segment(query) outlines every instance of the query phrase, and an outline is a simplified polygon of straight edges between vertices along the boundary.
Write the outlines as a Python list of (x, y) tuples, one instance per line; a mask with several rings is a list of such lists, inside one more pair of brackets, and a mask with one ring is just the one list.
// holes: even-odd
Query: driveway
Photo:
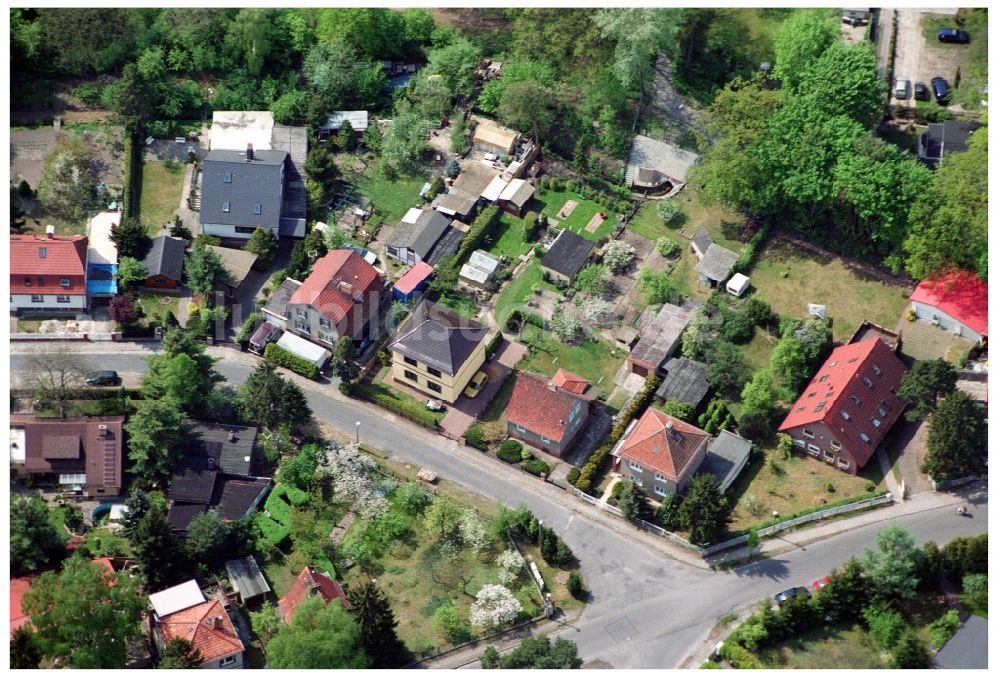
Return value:
[[(964, 59), (969, 47), (968, 45), (952, 45), (927, 42), (922, 34), (921, 21), (926, 15), (943, 15), (952, 16), (956, 13), (956, 8), (896, 9), (898, 13), (898, 23), (894, 72), (894, 78), (902, 78), (910, 80), (910, 97), (904, 101), (893, 97), (891, 103), (915, 107), (916, 102), (913, 98), (913, 85), (920, 81), (929, 87), (932, 77), (940, 76), (946, 79), (953, 88), (956, 70)], [(955, 105), (948, 108), (961, 110), (960, 106)]]
[(527, 353), (527, 348), (520, 344), (503, 339), (494, 359), (486, 363), (482, 369), (490, 376), (487, 384), (476, 398), (470, 399), (463, 395), (454, 404), (449, 406), (447, 413), (441, 423), (441, 428), (454, 437), (462, 436), (486, 409), (492, 401), (515, 366)]
[(926, 476), (919, 470), (927, 451), (927, 438), (929, 429), (927, 420), (910, 422), (901, 417), (893, 435), (893, 440), (889, 446), (890, 459), (896, 459), (892, 469), (896, 474), (897, 480), (904, 485), (907, 494), (911, 497), (916, 494), (934, 490)]

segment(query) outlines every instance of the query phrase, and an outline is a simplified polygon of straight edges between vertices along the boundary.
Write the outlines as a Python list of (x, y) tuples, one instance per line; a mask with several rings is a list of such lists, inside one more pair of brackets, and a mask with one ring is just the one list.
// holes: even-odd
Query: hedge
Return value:
[(310, 497), (308, 493), (290, 484), (280, 483), (272, 490), (271, 495), (277, 495), (281, 496), (293, 506), (299, 506), (303, 505), (309, 501)]
[(495, 353), (503, 339), (502, 333), (498, 331), (488, 344), (487, 344), (485, 352), (487, 357), (491, 356)]
[(494, 229), (500, 222), (501, 211), (498, 205), (492, 204), (482, 211), (473, 222), (455, 254), (455, 263), (461, 263), (476, 249), (480, 246), (486, 235)]
[(258, 321), (262, 321), (264, 317), (260, 312), (255, 312), (250, 314), (240, 328), (235, 337), (236, 342), (244, 342), (250, 339), (255, 330), (255, 327)]
[(595, 478), (604, 466), (617, 441), (624, 435), (626, 429), (633, 418), (648, 405), (662, 381), (658, 376), (648, 378), (642, 391), (633, 399), (613, 430), (608, 441), (600, 447), (594, 451), (582, 469), (579, 477), (574, 485), (579, 490), (587, 492), (591, 489)]
[(390, 393), (370, 385), (358, 383), (350, 386), (350, 393), (373, 402), (426, 428), (436, 430), (438, 422), (435, 415), (421, 406), (416, 406), (398, 399)]
[(264, 508), (274, 521), (286, 526), (290, 523), (291, 517), (291, 506), (281, 496), (275, 488), (269, 495), (264, 505)]
[(464, 434), (465, 442), (468, 446), (484, 452), (488, 450), (488, 446), (485, 440), (485, 436), (481, 426), (477, 424), (469, 428)]
[(139, 191), (141, 184), (141, 156), (142, 144), (136, 144), (136, 140), (133, 134), (126, 133), (124, 143), (124, 154), (125, 162), (122, 205), (124, 217), (134, 217), (139, 201)]
[(567, 474), (566, 479), (569, 484), (575, 485), (580, 476), (580, 469), (575, 467), (571, 467)]
[(544, 475), (548, 476), (551, 471), (550, 466), (544, 461), (537, 459), (533, 459), (525, 462), (523, 465), (524, 470), (536, 476)]
[(725, 641), (720, 651), (720, 655), (738, 669), (763, 669), (764, 667), (758, 659), (750, 652), (735, 642)]
[(319, 370), (312, 362), (297, 356), (277, 345), (272, 343), (267, 345), (265, 349), (264, 356), (278, 365), (289, 369), (307, 378), (316, 379), (319, 377)]
[(276, 522), (264, 513), (259, 512), (255, 514), (255, 524), (260, 530), (264, 538), (274, 546), (278, 546), (286, 540), (289, 536), (290, 532), (289, 528)]
[(770, 225), (766, 223), (750, 238), (741, 255), (733, 266), (733, 271), (745, 273), (749, 270), (768, 235), (770, 230)]

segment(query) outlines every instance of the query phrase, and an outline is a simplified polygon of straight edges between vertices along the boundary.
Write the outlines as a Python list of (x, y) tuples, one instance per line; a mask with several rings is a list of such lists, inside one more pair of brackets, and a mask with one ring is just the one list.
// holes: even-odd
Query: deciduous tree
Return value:
[(83, 386), (85, 374), (91, 369), (86, 359), (79, 352), (58, 348), (49, 347), (38, 349), (30, 355), (26, 363), (27, 372), (31, 375), (36, 399), (54, 403), (59, 411), (60, 417), (65, 417), (69, 402), (75, 390)]
[(127, 450), (131, 471), (149, 483), (162, 483), (168, 480), (183, 449), (185, 435), (183, 420), (186, 416), (177, 404), (169, 400), (145, 399), (138, 404), (135, 414), (131, 416), (124, 427), (128, 435)]
[(536, 81), (530, 80), (515, 84), (508, 88), (497, 109), (497, 113), (502, 121), (513, 128), (530, 133), (536, 144), (543, 138), (549, 135), (557, 120), (559, 104), (553, 92), (546, 86)]
[(291, 625), (281, 627), (267, 645), (267, 658), (272, 667), (289, 669), (312, 668), (322, 669), (369, 668), (370, 661), (363, 647), (360, 626), (335, 598), (329, 605), (320, 598), (314, 597), (305, 600), (295, 613)]
[(10, 564), (11, 572), (16, 575), (28, 573), (38, 570), (64, 555), (64, 539), (50, 519), (48, 505), (37, 495), (26, 496), (17, 494), (10, 494)]
[(779, 25), (774, 36), (774, 52), (775, 56), (774, 75), (782, 80), (783, 85), (794, 90), (806, 76), (812, 64), (817, 61), (826, 50), (838, 40), (838, 27), (825, 10), (813, 10), (797, 11)]
[(576, 669), (581, 667), (583, 660), (579, 657), (576, 642), (557, 637), (554, 643), (546, 635), (538, 635), (525, 640), (512, 651), (502, 656), (497, 655), (493, 647), (488, 647), (486, 651), (493, 650), (494, 654), (484, 654), (480, 664), (484, 668), (523, 669)]
[(56, 215), (67, 219), (81, 221), (98, 205), (95, 187), (98, 180), (96, 155), (94, 150), (83, 138), (67, 135), (58, 136), (53, 149), (45, 158), (42, 165), (42, 171), (37, 190), (38, 201)]
[(225, 279), (228, 275), (220, 257), (216, 252), (205, 247), (197, 247), (185, 258), (184, 269), (188, 284), (192, 291), (201, 294), (207, 294), (214, 290), (215, 284)]
[(243, 249), (257, 255), (256, 265), (265, 270), (269, 269), (278, 253), (278, 240), (272, 229), (260, 227), (257, 227)]
[(922, 557), (922, 553), (911, 533), (899, 525), (891, 524), (879, 532), (875, 537), (876, 551), (866, 548), (861, 562), (864, 568), (866, 577), (870, 579), (876, 591), (884, 597), (893, 597), (910, 598), (914, 596), (918, 581), (917, 574)]
[(921, 469), (925, 473), (939, 480), (953, 479), (965, 476), (985, 474), (987, 470), (988, 446), (988, 431), (985, 411), (968, 393), (956, 391), (944, 396), (931, 418), (927, 446), (928, 452)]
[(504, 586), (496, 584), (486, 584), (477, 593), (475, 602), (471, 606), (471, 612), (470, 619), (473, 626), (484, 629), (497, 629), (513, 623), (516, 618), (523, 608), (521, 604), (513, 594)]

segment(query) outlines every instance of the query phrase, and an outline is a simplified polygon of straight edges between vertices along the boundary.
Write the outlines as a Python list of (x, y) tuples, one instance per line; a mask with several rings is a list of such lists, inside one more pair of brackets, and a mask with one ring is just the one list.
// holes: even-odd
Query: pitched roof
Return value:
[(665, 302), (655, 317), (648, 321), (641, 331), (640, 339), (630, 353), (630, 358), (646, 365), (655, 371), (666, 361), (675, 347), (688, 324), (693, 311), (680, 306)]
[(523, 371), (518, 374), (508, 405), (506, 416), (508, 422), (516, 424), (532, 432), (555, 442), (562, 441), (573, 411), (586, 408), (586, 401), (576, 394), (558, 387), (545, 376), (530, 372)]
[[(61, 286), (60, 277), (85, 277), (88, 240), (86, 236), (54, 236), (26, 234), (10, 236), (10, 272), (11, 294), (84, 294), (82, 287), (82, 280), (71, 280), (68, 288)], [(30, 286), (25, 285), (24, 278), (33, 277)], [(38, 278), (45, 279), (40, 286)]]
[(587, 392), (590, 385), (589, 381), (563, 368), (559, 368), (550, 381), (557, 387), (576, 395), (583, 395)]
[(217, 470), (203, 468), (193, 468), (187, 467), (176, 472), (172, 478), (168, 494), (168, 499), (185, 503), (196, 503), (205, 504), (210, 503), (215, 486), (216, 478), (219, 474)]
[(242, 601), (270, 592), (271, 590), (254, 557), (250, 555), (239, 559), (225, 561), (225, 568), (230, 581), (238, 592)]
[(469, 259), (462, 267), (459, 273), (460, 278), (466, 279), (478, 283), (485, 283), (495, 274), (502, 264), (501, 258), (482, 250), (477, 250), (472, 253)]
[[(906, 370), (905, 365), (880, 338), (874, 337), (867, 340), (835, 348), (799, 397), (778, 429), (782, 431), (820, 422), (825, 424), (843, 448), (854, 460), (858, 469), (865, 465), (886, 433), (903, 410), (903, 402), (894, 395)], [(862, 433), (869, 439), (866, 443), (861, 437)], [(873, 419), (880, 423), (874, 426)]]
[(615, 455), (631, 460), (646, 468), (654, 470), (674, 482), (681, 483), (691, 471), (692, 464), (699, 449), (709, 438), (709, 433), (653, 408), (647, 408), (637, 422), (630, 429), (616, 449)]
[(412, 293), (416, 287), (426, 280), (432, 275), (434, 270), (431, 265), (421, 260), (414, 265), (401, 277), (394, 283), (394, 288), (405, 295)]
[(925, 304), (936, 308), (957, 320), (977, 333), (984, 336), (988, 336), (988, 285), (971, 272), (956, 270), (952, 270), (942, 275), (921, 281), (910, 297), (910, 301)]
[(227, 283), (234, 288), (242, 284), (248, 275), (256, 261), (258, 256), (254, 253), (244, 250), (219, 246), (210, 245), (206, 246), (219, 256), (227, 275)]
[(175, 532), (184, 532), (193, 520), (197, 516), (208, 510), (209, 505), (206, 503), (195, 503), (173, 502), (170, 507), (167, 514), (167, 522)]
[(938, 669), (988, 669), (988, 653), (989, 641), (988, 621), (980, 616), (974, 615), (968, 618), (932, 660), (932, 667)]
[(451, 226), (449, 227), (424, 259), (431, 265), (436, 265), (446, 255), (454, 254), (457, 250), (464, 236), (463, 232)]
[(31, 415), (11, 414), (11, 426), (23, 428), (25, 435), (25, 471), (38, 474), (86, 474), (88, 490), (107, 489), (120, 489), (123, 478), (123, 416), (82, 417), (61, 419), (53, 418), (37, 418)]
[(922, 157), (931, 160), (939, 160), (947, 153), (961, 152), (967, 150), (969, 136), (978, 129), (982, 127), (981, 123), (973, 121), (957, 121), (949, 120), (942, 123), (931, 123), (922, 136), (923, 148)]
[(202, 603), (168, 615), (155, 623), (165, 641), (177, 638), (188, 640), (200, 654), (206, 664), (241, 652), (245, 649), (223, 604), (214, 598)]
[(513, 179), (507, 186), (500, 195), (498, 199), (509, 201), (519, 207), (524, 205), (534, 195), (535, 189), (531, 183), (524, 179)]
[(26, 624), (30, 624), (30, 619), (24, 612), (22, 606), (23, 596), (31, 590), (31, 579), (27, 577), (10, 578), (10, 636), (12, 637), (17, 629)]
[(489, 185), (481, 192), (481, 196), (488, 201), (493, 202), (499, 200), (508, 187), (508, 181), (504, 179), (502, 175), (498, 175), (492, 179)]
[(227, 474), (248, 475), (252, 473), (255, 442), (258, 434), (258, 428), (254, 426), (242, 426), (189, 420), (184, 423), (189, 426), (190, 444), (186, 458), (192, 458), (195, 465), (206, 465), (208, 457), (212, 459), (219, 470)]
[(703, 228), (694, 235), (692, 241), (699, 251), (704, 254), (712, 244), (713, 242), (707, 229)]
[(735, 468), (741, 468), (747, 462), (753, 443), (723, 429), (717, 437), (710, 441), (705, 457), (697, 472), (699, 474), (711, 474), (717, 477), (723, 490), (733, 481), (730, 477)]
[(574, 277), (586, 263), (594, 246), (594, 242), (584, 238), (576, 233), (564, 228), (559, 234), (542, 258), (541, 263), (542, 267), (554, 271), (570, 278)]
[(713, 242), (705, 252), (701, 260), (696, 266), (696, 272), (714, 281), (721, 281), (727, 278), (737, 260), (739, 259), (739, 255)]
[(485, 338), (489, 329), (480, 323), (466, 318), (448, 309), (424, 300), (414, 310), (398, 330), (388, 348), (453, 376)]
[(263, 307), (263, 310), (273, 315), (282, 319), (287, 319), (287, 304), (301, 285), (301, 283), (290, 278), (286, 278), (275, 292), (271, 296)]
[(434, 247), (450, 227), (450, 220), (440, 212), (433, 210), (423, 210), (414, 223), (401, 222), (386, 242), (386, 245), (399, 248), (405, 248), (411, 250), (422, 259), (426, 259)]
[(213, 495), (213, 505), (219, 509), (220, 517), (226, 521), (237, 521), (243, 518), (254, 505), (255, 501), (270, 484), (270, 480), (265, 478), (253, 479), (241, 479), (223, 475), (216, 485), (216, 491)]
[(509, 153), (515, 142), (519, 133), (503, 128), (491, 122), (485, 121), (481, 121), (477, 126), (474, 134), (473, 141), (500, 148)]
[(686, 357), (673, 357), (667, 361), (664, 367), (666, 375), (656, 391), (656, 396), (664, 401), (679, 401), (696, 407), (705, 397), (709, 389), (709, 384), (707, 380), (707, 365), (690, 359)]
[(161, 276), (177, 281), (181, 280), (183, 271), (183, 262), (187, 243), (181, 239), (161, 235), (152, 239), (150, 247), (144, 262), (148, 277)]
[(381, 276), (364, 258), (353, 250), (339, 249), (328, 252), (314, 264), (312, 272), (290, 298), (289, 303), (310, 305), (336, 326), (339, 332), (352, 336), (355, 326), (365, 324), (373, 305), (377, 305), (382, 284)]
[[(204, 224), (255, 225), (278, 230), (280, 224), (283, 190), (283, 168), (288, 155), (287, 151), (255, 150), (253, 160), (248, 162), (243, 152), (228, 150), (212, 150), (205, 158), (202, 165), (202, 195), (199, 221)], [(229, 211), (224, 211), (224, 203), (229, 203)], [(256, 212), (256, 206), (260, 206), (260, 213)]]
[(285, 596), (279, 599), (278, 606), (286, 623), (291, 624), (294, 614), (307, 597), (313, 594), (322, 598), (324, 602), (328, 604), (335, 598), (339, 599), (344, 609), (352, 608), (340, 584), (326, 573), (320, 573), (311, 567), (307, 566), (302, 571)]
[(651, 168), (668, 177), (673, 181), (685, 181), (688, 170), (698, 161), (699, 155), (670, 144), (641, 135), (636, 135), (630, 153), (628, 165), (636, 170), (643, 168)]

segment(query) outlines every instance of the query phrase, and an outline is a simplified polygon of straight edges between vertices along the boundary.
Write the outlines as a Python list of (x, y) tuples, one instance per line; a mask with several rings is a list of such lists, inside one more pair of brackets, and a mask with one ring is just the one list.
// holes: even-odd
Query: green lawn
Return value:
[(483, 430), (485, 439), (490, 442), (498, 442), (506, 437), (506, 423), (505, 412), (516, 381), (516, 374), (511, 372), (501, 388), (478, 421)]
[(907, 303), (907, 299), (912, 289), (906, 286), (893, 285), (852, 271), (837, 259), (814, 254), (783, 241), (772, 239), (758, 258), (749, 276), (757, 294), (769, 303), (775, 312), (805, 319), (807, 312), (807, 303), (825, 304), (833, 323), (834, 340), (842, 342), (849, 340), (861, 322), (866, 319), (891, 329), (895, 327)]
[(176, 316), (178, 312), (179, 297), (156, 292), (147, 291), (142, 293), (139, 297), (138, 302), (142, 309), (144, 316), (149, 320), (162, 320), (165, 315), (168, 311), (172, 313)]
[(451, 292), (441, 295), (436, 302), (436, 303), (452, 310), (459, 314), (471, 319), (475, 317), (478, 310), (475, 301), (466, 295), (460, 292)]
[(872, 648), (867, 635), (860, 625), (856, 624), (852, 627), (842, 626), (831, 626), (819, 628), (797, 638), (792, 638), (777, 646), (763, 651), (758, 655), (765, 666), (772, 668), (799, 669), (880, 669), (889, 667), (878, 652)]
[[(393, 386), (391, 371), (391, 367), (388, 366), (381, 369), (372, 383), (373, 386), (388, 393), (399, 402), (406, 403), (417, 409), (426, 409), (426, 398), (418, 398)], [(441, 412), (435, 412), (427, 411), (433, 413), (435, 420), (439, 425), (445, 414)]]
[(560, 367), (585, 378), (608, 395), (614, 388), (613, 377), (621, 365), (626, 353), (605, 340), (588, 341), (575, 345), (564, 344), (551, 332), (541, 330), (527, 323), (522, 330), (521, 342), (529, 346), (529, 353), (518, 366), (551, 377)]
[(507, 318), (513, 310), (527, 302), (536, 288), (544, 288), (550, 290), (557, 290), (553, 285), (543, 281), (540, 261), (536, 258), (531, 261), (525, 269), (508, 283), (498, 296), (495, 307), (497, 321), (501, 324), (505, 323)]
[(374, 165), (370, 164), (365, 174), (361, 175), (350, 174), (345, 176), (348, 181), (352, 182), (360, 194), (370, 199), (378, 219), (388, 223), (399, 221), (408, 210), (416, 206), (420, 201), (419, 191), (427, 180), (425, 174), (410, 177), (402, 176), (394, 180), (375, 175)]
[[(535, 200), (530, 209), (539, 212), (543, 213), (551, 218), (559, 220), (559, 227), (568, 228), (586, 238), (593, 240), (598, 240), (612, 232), (616, 224), (615, 213), (593, 201), (583, 198), (578, 194), (574, 192), (546, 190), (540, 189), (535, 196)], [(608, 215), (595, 232), (587, 232), (585, 228), (592, 217), (600, 210)], [(556, 216), (568, 200), (576, 200), (578, 204), (568, 218), (564, 220)]]
[(679, 228), (666, 226), (656, 213), (657, 201), (647, 201), (635, 214), (628, 224), (628, 229), (653, 241), (663, 236), (669, 236), (686, 246), (686, 240), (678, 235)]
[(144, 163), (142, 170), (142, 184), (139, 209), (142, 222), (153, 232), (165, 224), (172, 221), (178, 210), (182, 196), (185, 165), (177, 162), (167, 162), (154, 161)]
[(23, 333), (35, 333), (39, 332), (42, 323), (45, 319), (26, 319), (18, 318), (16, 321), (16, 332)]
[(500, 220), (501, 226), (497, 228), (496, 239), (487, 250), (492, 254), (505, 256), (514, 262), (530, 249), (531, 245), (524, 240), (523, 220), (502, 211)]

